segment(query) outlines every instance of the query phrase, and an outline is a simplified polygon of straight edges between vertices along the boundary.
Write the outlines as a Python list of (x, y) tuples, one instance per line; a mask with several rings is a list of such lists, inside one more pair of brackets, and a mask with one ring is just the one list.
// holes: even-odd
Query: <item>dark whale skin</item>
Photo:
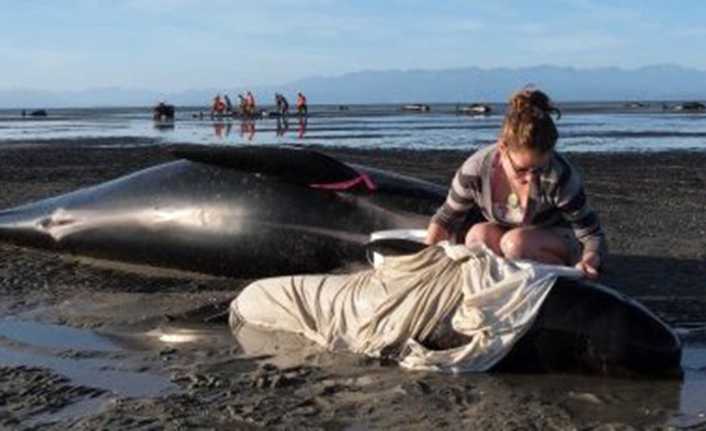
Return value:
[(109, 182), (0, 212), (0, 240), (101, 258), (189, 270), (211, 274), (244, 277), (327, 271), (340, 265), (364, 259), (369, 234), (376, 230), (425, 227), (430, 214), (445, 200), (445, 189), (437, 185), (387, 172), (343, 163), (317, 152), (296, 149), (276, 148), (212, 149), (182, 149), (177, 155), (187, 158), (152, 167)]

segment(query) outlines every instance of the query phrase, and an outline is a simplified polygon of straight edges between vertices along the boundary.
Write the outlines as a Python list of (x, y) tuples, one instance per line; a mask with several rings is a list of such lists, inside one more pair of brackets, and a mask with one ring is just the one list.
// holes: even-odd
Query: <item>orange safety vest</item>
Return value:
[(220, 98), (216, 98), (215, 100), (214, 98), (213, 110), (216, 112), (221, 112), (225, 111), (225, 104)]

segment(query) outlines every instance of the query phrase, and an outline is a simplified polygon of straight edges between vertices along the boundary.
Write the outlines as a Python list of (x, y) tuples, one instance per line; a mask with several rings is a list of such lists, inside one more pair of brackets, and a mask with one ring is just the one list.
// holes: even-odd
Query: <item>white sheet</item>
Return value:
[[(231, 324), (247, 323), (270, 329), (297, 332), (330, 350), (347, 350), (372, 356), (393, 352), (402, 367), (417, 370), (432, 370), (452, 372), (486, 371), (503, 358), (522, 335), (527, 331), (558, 276), (578, 277), (580, 273), (572, 268), (510, 261), (495, 256), (490, 250), (479, 244), (471, 248), (444, 243), (412, 255), (397, 257), (386, 256), (379, 268), (348, 275), (311, 275), (270, 278), (257, 281), (248, 286), (231, 304)], [(457, 348), (432, 351), (421, 343), (448, 316), (454, 330), (471, 337), (469, 342)]]

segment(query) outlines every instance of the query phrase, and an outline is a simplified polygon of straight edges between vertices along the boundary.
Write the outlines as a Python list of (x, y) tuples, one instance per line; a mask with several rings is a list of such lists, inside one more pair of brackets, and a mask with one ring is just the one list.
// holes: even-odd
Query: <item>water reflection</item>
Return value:
[(279, 331), (271, 331), (251, 325), (234, 325), (231, 329), (235, 342), (234, 352), (239, 356), (249, 358), (267, 358), (268, 362), (283, 368), (310, 364), (312, 357), (325, 354), (325, 350), (311, 341), (297, 334)]
[(256, 132), (255, 120), (247, 118), (249, 119), (243, 119), (241, 123), (241, 127), (240, 136), (250, 142), (253, 140)]
[(299, 118), (298, 138), (301, 139), (303, 138), (306, 132), (308, 122), (308, 118), (307, 116), (303, 116)]
[[(330, 144), (360, 148), (462, 149), (494, 142), (501, 125), (502, 115), (496, 114), (475, 118), (456, 115), (453, 105), (433, 108), (434, 115), (420, 116), (400, 113), (398, 105), (373, 105), (369, 106), (351, 106), (349, 110), (339, 110), (337, 106), (316, 108), (311, 114), (316, 124), (308, 125), (306, 117), (291, 117), (288, 121), (271, 117), (255, 120), (259, 125), (258, 136), (252, 136), (252, 143), (273, 144), (285, 137), (293, 139), (305, 139), (313, 144)], [(221, 136), (225, 137), (227, 124), (231, 121), (233, 129), (239, 126), (232, 117), (214, 118), (220, 125), (214, 126), (207, 113), (198, 109), (181, 109), (176, 117), (180, 127), (174, 127), (174, 123), (155, 123), (150, 113), (141, 108), (105, 109), (52, 109), (48, 118), (21, 117), (18, 111), (0, 110), (0, 141), (16, 141), (112, 137), (157, 139), (169, 142), (213, 143), (215, 128), (221, 128)], [(623, 108), (621, 103), (617, 112), (609, 105), (596, 111), (591, 104), (568, 110), (568, 114), (558, 124), (561, 137), (560, 144), (563, 151), (650, 151), (672, 149), (693, 149), (704, 150), (706, 146), (706, 114), (662, 111), (659, 105), (651, 104), (648, 111)], [(234, 144), (251, 142), (235, 133), (228, 138)], [(252, 134), (252, 124), (245, 124), (243, 134), (246, 139)], [(493, 111), (499, 113), (503, 109), (493, 107)]]
[(175, 124), (173, 120), (156, 120), (153, 125), (155, 130), (159, 131), (160, 132), (166, 132), (173, 131), (175, 128)]
[(0, 324), (0, 340), (9, 342), (0, 342), (0, 365), (45, 368), (70, 379), (77, 384), (100, 389), (131, 397), (157, 396), (172, 392), (178, 388), (168, 378), (143, 372), (132, 371), (124, 360), (117, 358), (111, 354), (124, 352), (120, 346), (110, 340), (106, 334), (99, 334), (93, 331), (37, 322), (8, 319), (1, 319)]
[[(646, 427), (662, 424), (680, 427), (701, 426), (706, 425), (706, 350), (702, 345), (689, 343), (685, 345), (683, 367), (685, 372), (684, 379), (621, 378), (574, 374), (513, 374), (493, 373), (467, 374), (462, 377), (431, 373), (424, 378), (440, 386), (453, 387), (465, 382), (472, 382), (496, 399), (515, 399), (518, 394), (532, 395), (558, 404), (570, 411), (572, 416), (586, 423), (600, 423), (621, 422)], [(234, 350), (240, 356), (265, 359), (281, 368), (311, 363), (312, 358), (325, 354), (325, 350), (300, 335), (267, 330), (252, 326), (239, 324), (231, 328), (237, 346)], [(362, 367), (348, 371), (367, 372), (366, 368)], [(395, 375), (394, 371), (390, 370), (390, 376)]]
[(217, 138), (221, 139), (225, 137), (228, 137), (231, 131), (232, 127), (232, 122), (214, 122), (213, 125), (214, 130), (214, 134)]
[(283, 117), (278, 117), (276, 121), (276, 135), (281, 137), (285, 135), (285, 134), (289, 129), (289, 122), (287, 116), (281, 116)]

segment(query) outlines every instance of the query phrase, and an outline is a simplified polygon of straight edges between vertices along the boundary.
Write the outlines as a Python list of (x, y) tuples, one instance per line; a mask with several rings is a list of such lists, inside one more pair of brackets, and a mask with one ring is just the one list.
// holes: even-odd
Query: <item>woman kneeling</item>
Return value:
[(589, 278), (596, 278), (606, 249), (604, 234), (596, 213), (588, 206), (581, 177), (568, 160), (554, 150), (558, 133), (551, 114), (561, 115), (544, 92), (533, 89), (526, 89), (512, 95), (497, 143), (480, 149), (467, 159), (455, 174), (446, 200), (433, 217), (428, 228), (426, 242), (432, 244), (449, 238), (460, 221), (470, 212), (479, 210), (486, 221), (474, 224), (467, 232), (462, 232), (466, 243), (481, 241), (498, 255), (511, 259), (528, 259), (553, 264), (575, 265)]

